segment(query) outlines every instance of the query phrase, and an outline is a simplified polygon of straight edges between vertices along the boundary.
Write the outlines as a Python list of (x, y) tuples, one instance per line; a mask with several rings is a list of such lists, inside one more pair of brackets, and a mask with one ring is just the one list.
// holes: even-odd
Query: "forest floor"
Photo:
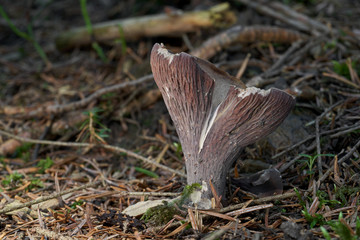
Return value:
[[(1, 1), (0, 15), (0, 239), (313, 239), (360, 239), (359, 200), (360, 184), (360, 2), (348, 0), (271, 1), (251, 0), (234, 0), (216, 10), (210, 9), (221, 2), (213, 0), (201, 1), (169, 1), (169, 6), (155, 0), (147, 1), (135, 0), (79, 1), (66, 0), (62, 1)], [(160, 93), (153, 79), (149, 61), (152, 47), (155, 43), (162, 43), (173, 52), (186, 52), (206, 59), (228, 73), (241, 79), (246, 85), (267, 89), (273, 87), (281, 89), (296, 97), (296, 105), (288, 117), (276, 131), (267, 137), (242, 149), (238, 159), (229, 172), (226, 200), (215, 209), (204, 211), (184, 205), (162, 212), (161, 219), (144, 219), (143, 213), (122, 213), (126, 208), (145, 201), (151, 203), (168, 201), (182, 194), (186, 186), (186, 171), (180, 141)], [(266, 196), (245, 191), (238, 186), (236, 179), (274, 167), (281, 173), (282, 181), (277, 188), (282, 188), (282, 194)], [(88, 34), (99, 23), (118, 20), (131, 19), (136, 23), (128, 28), (129, 21), (116, 24), (114, 34), (104, 31), (100, 35)], [(194, 20), (178, 25), (184, 15), (192, 12), (196, 17), (199, 11), (210, 11), (211, 24), (198, 23)], [(160, 13), (160, 20), (142, 30), (133, 32), (143, 17)], [(84, 34), (69, 33), (74, 27), (83, 27)]]

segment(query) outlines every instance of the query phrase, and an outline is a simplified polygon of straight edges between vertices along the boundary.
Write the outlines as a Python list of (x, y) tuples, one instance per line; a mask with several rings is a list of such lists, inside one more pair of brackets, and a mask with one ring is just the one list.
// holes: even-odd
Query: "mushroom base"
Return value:
[(231, 166), (233, 161), (229, 161), (228, 163), (216, 164), (210, 163), (209, 158), (205, 161), (200, 161), (188, 160), (186, 161), (187, 177), (187, 181), (188, 185), (195, 183), (202, 184), (201, 198), (210, 199), (214, 196), (213, 195), (210, 185), (210, 181), (219, 198), (221, 196), (222, 200), (226, 200), (226, 183), (227, 175)]

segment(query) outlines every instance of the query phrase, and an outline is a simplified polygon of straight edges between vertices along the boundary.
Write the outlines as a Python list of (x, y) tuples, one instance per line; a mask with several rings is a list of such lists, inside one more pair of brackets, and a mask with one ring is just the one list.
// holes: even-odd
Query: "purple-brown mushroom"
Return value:
[(172, 54), (163, 45), (155, 44), (151, 53), (151, 66), (155, 81), (160, 90), (178, 134), (183, 150), (186, 166), (188, 184), (198, 183), (207, 185), (203, 197), (210, 199), (212, 195), (209, 184), (210, 179), (219, 196), (225, 197), (226, 181), (227, 173), (239, 154), (242, 148), (266, 136), (276, 129), (289, 113), (295, 104), (294, 98), (285, 92), (277, 89), (264, 90), (252, 87), (248, 87), (235, 81), (233, 77), (219, 69), (209, 62), (185, 53)]

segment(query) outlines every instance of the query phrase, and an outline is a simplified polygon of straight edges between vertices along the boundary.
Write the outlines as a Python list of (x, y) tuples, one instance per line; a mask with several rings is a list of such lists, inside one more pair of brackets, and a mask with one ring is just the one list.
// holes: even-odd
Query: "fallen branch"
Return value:
[(304, 35), (298, 32), (291, 30), (283, 28), (267, 26), (251, 26), (249, 27), (235, 26), (211, 38), (206, 41), (199, 47), (190, 53), (192, 55), (200, 58), (209, 59), (217, 53), (235, 43), (252, 43), (258, 41), (270, 42), (283, 43), (291, 43), (306, 37)]
[(64, 195), (91, 187), (94, 187), (101, 183), (102, 182), (96, 181), (98, 182), (93, 182), (77, 187), (63, 191), (58, 193), (54, 193), (48, 196), (41, 197), (37, 199), (21, 204), (13, 206), (7, 207), (9, 206), (6, 206), (0, 210), (0, 214), (8, 213), (9, 212), (20, 209), (25, 207), (29, 207), (33, 205), (38, 204), (45, 201), (52, 199), (57, 198)]
[(74, 102), (60, 105), (56, 105), (31, 107), (20, 108), (16, 107), (4, 107), (0, 110), (0, 114), (4, 114), (16, 118), (27, 119), (37, 117), (42, 117), (46, 116), (55, 115), (54, 116), (62, 114), (62, 113), (79, 109), (88, 105), (93, 101), (99, 98), (103, 95), (110, 92), (114, 92), (124, 88), (136, 85), (152, 80), (153, 78), (152, 74), (150, 74), (138, 79), (134, 81), (126, 82), (103, 88), (96, 91), (87, 97), (81, 100)]
[(235, 23), (236, 19), (235, 13), (229, 10), (229, 3), (224, 3), (214, 6), (208, 10), (188, 12), (178, 12), (167, 14), (162, 14), (140, 17), (105, 22), (93, 25), (93, 36), (90, 35), (85, 27), (76, 28), (64, 33), (57, 37), (56, 41), (56, 45), (59, 50), (66, 50), (77, 47), (91, 44), (92, 40), (94, 39), (98, 42), (104, 42), (122, 38), (126, 40), (136, 40), (144, 37), (167, 36), (180, 36), (185, 33), (190, 32), (194, 32), (202, 28), (208, 28), (229, 26)]
[(78, 200), (84, 200), (100, 198), (114, 196), (118, 196), (118, 197), (122, 196), (139, 197), (145, 197), (143, 196), (150, 197), (177, 197), (182, 194), (181, 193), (163, 192), (139, 192), (115, 191), (108, 191), (110, 192), (105, 192), (97, 194), (92, 194), (88, 196), (82, 196), (75, 198)]

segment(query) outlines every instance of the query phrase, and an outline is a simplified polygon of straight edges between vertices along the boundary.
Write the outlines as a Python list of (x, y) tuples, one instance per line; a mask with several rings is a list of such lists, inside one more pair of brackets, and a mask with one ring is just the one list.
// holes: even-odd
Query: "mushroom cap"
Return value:
[(225, 145), (230, 145), (223, 150), (236, 149), (246, 146), (269, 134), (284, 120), (295, 104), (294, 97), (281, 90), (275, 89), (263, 90), (253, 87), (246, 88), (243, 84), (236, 83), (233, 77), (206, 61), (192, 56), (186, 53), (172, 54), (161, 44), (155, 44), (151, 53), (151, 65), (154, 77), (162, 95), (178, 133), (184, 152), (185, 156), (199, 154), (204, 151), (213, 151), (214, 147), (221, 148)]

